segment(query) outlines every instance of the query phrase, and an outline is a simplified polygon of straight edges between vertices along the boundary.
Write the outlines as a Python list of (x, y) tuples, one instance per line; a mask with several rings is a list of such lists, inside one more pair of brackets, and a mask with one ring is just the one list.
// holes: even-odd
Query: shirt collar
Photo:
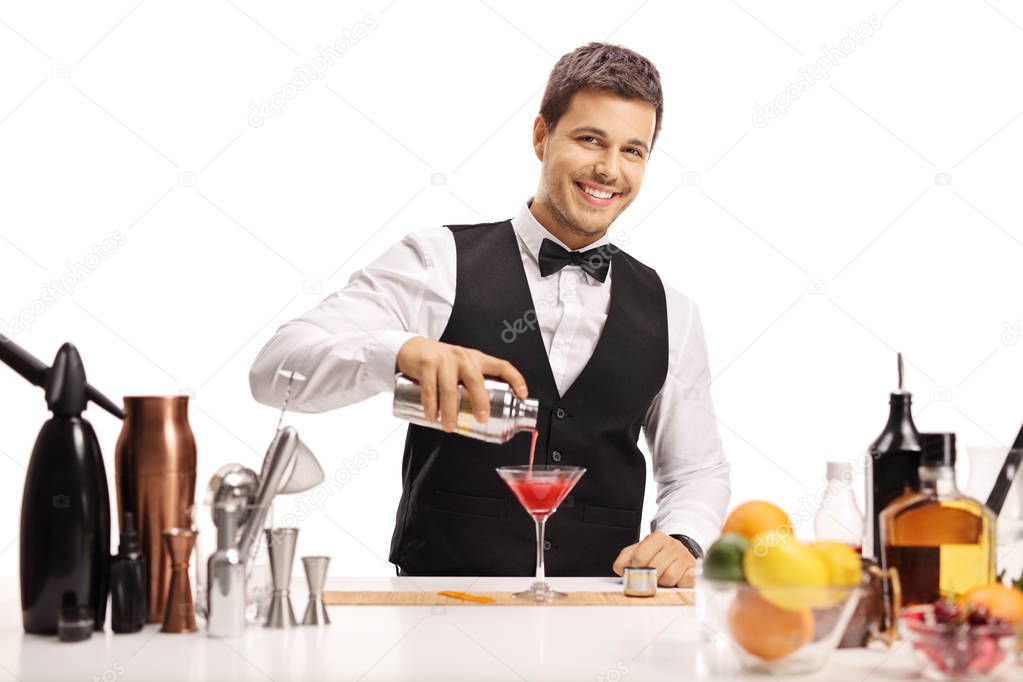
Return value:
[[(538, 262), (538, 255), (543, 239), (549, 239), (569, 251), (573, 251), (536, 220), (529, 207), (534, 197), (530, 197), (527, 201), (523, 203), (518, 214), (512, 220), (513, 228), (534, 262)], [(586, 251), (610, 243), (609, 235), (606, 233), (598, 240), (580, 250)], [(599, 286), (609, 282), (610, 278), (602, 282), (588, 275), (585, 279), (590, 284)]]

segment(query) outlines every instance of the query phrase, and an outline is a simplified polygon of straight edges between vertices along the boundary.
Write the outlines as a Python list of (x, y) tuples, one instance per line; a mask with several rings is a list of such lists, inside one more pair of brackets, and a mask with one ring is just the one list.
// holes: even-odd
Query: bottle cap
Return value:
[(88, 640), (91, 636), (94, 628), (94, 620), (89, 606), (80, 606), (72, 602), (63, 605), (58, 616), (57, 627), (59, 641), (65, 642), (75, 642)]
[(853, 477), (852, 465), (847, 461), (828, 461), (826, 464), (826, 476), (828, 480), (836, 480), (845, 483), (850, 483)]
[(133, 512), (125, 511), (122, 517), (120, 532), (120, 536), (119, 555), (138, 554), (140, 551), (140, 545), (138, 536), (135, 525)]
[(954, 467), (956, 458), (955, 433), (939, 432), (937, 433), (920, 433), (922, 450), (920, 462), (921, 466), (929, 466), (933, 467), (942, 466)]

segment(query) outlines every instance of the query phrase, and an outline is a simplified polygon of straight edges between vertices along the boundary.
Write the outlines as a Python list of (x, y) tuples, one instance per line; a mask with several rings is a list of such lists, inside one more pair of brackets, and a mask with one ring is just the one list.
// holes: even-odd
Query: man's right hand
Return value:
[(430, 421), (436, 420), (439, 406), (444, 431), (453, 433), (459, 408), (459, 382), (465, 385), (476, 420), (484, 423), (489, 417), (490, 411), (489, 395), (484, 384), (484, 375), (501, 379), (510, 385), (519, 399), (525, 399), (528, 395), (526, 383), (520, 372), (509, 362), (483, 353), (477, 350), (431, 340), (424, 337), (414, 337), (405, 342), (397, 354), (397, 370), (418, 381), (426, 419)]

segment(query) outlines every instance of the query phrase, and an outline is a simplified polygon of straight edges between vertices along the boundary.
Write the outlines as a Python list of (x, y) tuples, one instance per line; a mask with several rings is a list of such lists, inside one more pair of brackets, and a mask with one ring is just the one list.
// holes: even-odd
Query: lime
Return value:
[(745, 577), (743, 569), (743, 557), (749, 544), (746, 538), (736, 533), (728, 533), (723, 535), (710, 546), (703, 560), (703, 575), (708, 578), (716, 580), (745, 582)]

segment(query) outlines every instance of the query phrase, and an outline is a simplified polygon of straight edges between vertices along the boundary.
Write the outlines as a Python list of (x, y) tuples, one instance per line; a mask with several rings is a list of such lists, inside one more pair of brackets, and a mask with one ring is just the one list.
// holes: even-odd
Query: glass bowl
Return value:
[(907, 607), (898, 617), (900, 633), (912, 646), (914, 656), (924, 677), (933, 680), (946, 681), (991, 680), (1014, 661), (1017, 645), (1017, 631), (1009, 622), (985, 625), (963, 625), (935, 622), (931, 605)]
[(705, 667), (710, 674), (725, 674), (735, 667), (775, 675), (813, 672), (823, 668), (839, 643), (864, 591), (864, 585), (844, 587), (778, 587), (759, 589), (746, 583), (714, 580), (697, 576), (698, 606), (701, 613)]

